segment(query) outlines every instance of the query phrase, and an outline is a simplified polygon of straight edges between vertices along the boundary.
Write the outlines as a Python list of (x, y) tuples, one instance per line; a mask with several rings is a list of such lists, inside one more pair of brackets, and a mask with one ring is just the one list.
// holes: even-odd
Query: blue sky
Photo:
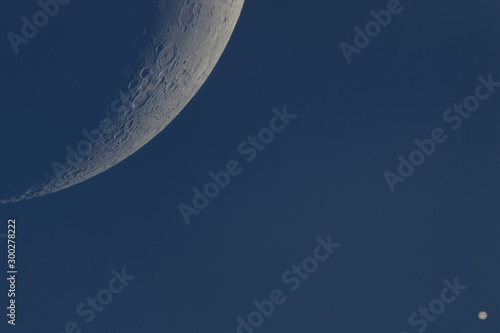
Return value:
[[(254, 332), (443, 332), (494, 332), (499, 327), (498, 246), (500, 140), (499, 133), (500, 90), (492, 92), (456, 131), (442, 114), (475, 93), (479, 76), (500, 82), (498, 6), (497, 1), (401, 1), (402, 11), (348, 63), (339, 45), (343, 42), (354, 45), (355, 31), (374, 19), (370, 12), (388, 9), (388, 1), (246, 1), (234, 34), (211, 76), (185, 109), (161, 134), (127, 160), (85, 183), (43, 198), (0, 206), (0, 232), (7, 233), (7, 218), (17, 218), (18, 301), (16, 328), (3, 321), (6, 331), (60, 333), (73, 320), (84, 333), (118, 331), (237, 332), (239, 316), (245, 319), (257, 309), (253, 301), (278, 300), (273, 312)], [(124, 71), (135, 59), (129, 47), (135, 35), (150, 19), (155, 1), (69, 2), (32, 41), (15, 54), (6, 36), (1, 44), (2, 134), (2, 194), (35, 182), (55, 158), (63, 156), (65, 146), (81, 141), (81, 129), (94, 128), (124, 81)], [(225, 170), (229, 161), (237, 161), (242, 171), (186, 225), (178, 204), (192, 204), (193, 191), (212, 181), (209, 173)], [(400, 155), (407, 159), (417, 147), (413, 140), (427, 140), (438, 127), (448, 138), (392, 192), (383, 173), (397, 173)], [(251, 136), (257, 136), (283, 108), (295, 116), (250, 163), (237, 148)], [(37, 1), (2, 1), (0, 13), (3, 36), (21, 26), (20, 18), (36, 11)], [(127, 284), (88, 324), (75, 310), (105, 289), (116, 289)], [(316, 250), (329, 237), (339, 247), (311, 273), (293, 273), (293, 266), (327, 254), (327, 248)], [(446, 306), (440, 314), (412, 326), (408, 319), (423, 320), (419, 309), (441, 304)], [(467, 289), (453, 293), (449, 286), (455, 279)], [(299, 289), (291, 290), (295, 283), (283, 281), (294, 276), (301, 280)], [(133, 279), (120, 282), (123, 267)], [(490, 314), (483, 322), (476, 316), (482, 309)], [(7, 256), (6, 242), (0, 237), (2, 252)], [(9, 302), (3, 291), (0, 303)]]

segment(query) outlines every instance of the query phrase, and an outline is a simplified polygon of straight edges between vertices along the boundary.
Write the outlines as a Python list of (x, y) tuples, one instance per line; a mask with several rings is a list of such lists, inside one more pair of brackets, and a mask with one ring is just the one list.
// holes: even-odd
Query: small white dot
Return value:
[(484, 320), (487, 318), (487, 313), (484, 311), (480, 311), (478, 315), (479, 319)]

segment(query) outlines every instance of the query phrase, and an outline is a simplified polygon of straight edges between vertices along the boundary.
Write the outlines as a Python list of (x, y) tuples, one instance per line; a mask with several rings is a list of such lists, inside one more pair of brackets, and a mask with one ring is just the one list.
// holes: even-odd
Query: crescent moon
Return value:
[(136, 152), (158, 134), (173, 120), (195, 95), (211, 73), (228, 43), (238, 20), (245, 0), (187, 0), (172, 2), (166, 5), (164, 1), (159, 1), (157, 22), (154, 35), (154, 41), (141, 52), (140, 61), (142, 68), (134, 75), (135, 79), (129, 84), (129, 91), (120, 93), (120, 97), (108, 106), (108, 110), (99, 130), (94, 132), (93, 140), (83, 149), (86, 156), (79, 156), (68, 163), (58, 166), (58, 173), (50, 176), (44, 181), (29, 188), (21, 194), (0, 201), (4, 204), (39, 197), (66, 189), (89, 179), (116, 165)]

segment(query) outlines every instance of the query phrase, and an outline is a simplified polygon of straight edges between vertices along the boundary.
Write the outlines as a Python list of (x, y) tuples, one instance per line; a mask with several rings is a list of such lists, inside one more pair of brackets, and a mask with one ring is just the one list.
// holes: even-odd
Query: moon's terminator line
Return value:
[(116, 125), (117, 130), (110, 135), (103, 136), (92, 144), (90, 154), (72, 165), (67, 165), (60, 177), (54, 175), (46, 181), (29, 188), (23, 193), (1, 201), (7, 203), (38, 197), (60, 191), (87, 180), (107, 170), (133, 154), (164, 129), (170, 122), (189, 102), (209, 76), (223, 52), (231, 36), (241, 12), (244, 0), (177, 0), (174, 5), (176, 15), (166, 8), (163, 1), (159, 1), (159, 11), (157, 29), (154, 37), (155, 43), (147, 46), (143, 51), (139, 61), (144, 65), (135, 76), (143, 81), (131, 91), (129, 102), (119, 108), (119, 112), (114, 112), (116, 105), (109, 105), (108, 119)]

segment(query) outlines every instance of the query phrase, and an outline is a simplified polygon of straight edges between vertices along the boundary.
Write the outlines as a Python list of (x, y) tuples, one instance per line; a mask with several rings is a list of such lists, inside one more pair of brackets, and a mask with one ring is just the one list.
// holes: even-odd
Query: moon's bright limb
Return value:
[(72, 165), (64, 165), (64, 172), (28, 189), (24, 193), (0, 202), (4, 203), (15, 202), (45, 195), (65, 189), (94, 177), (124, 160), (142, 147), (165, 128), (170, 122), (189, 102), (209, 76), (226, 47), (240, 15), (245, 0), (176, 0), (166, 4), (161, 0), (158, 4), (159, 11), (157, 29), (154, 35), (155, 43), (148, 46), (142, 53), (140, 61), (145, 66), (134, 76), (138, 78), (130, 83), (131, 91), (121, 98), (126, 101), (122, 106), (110, 105), (111, 110), (107, 117), (109, 127), (115, 126), (114, 130), (98, 139), (92, 144), (89, 155)]

